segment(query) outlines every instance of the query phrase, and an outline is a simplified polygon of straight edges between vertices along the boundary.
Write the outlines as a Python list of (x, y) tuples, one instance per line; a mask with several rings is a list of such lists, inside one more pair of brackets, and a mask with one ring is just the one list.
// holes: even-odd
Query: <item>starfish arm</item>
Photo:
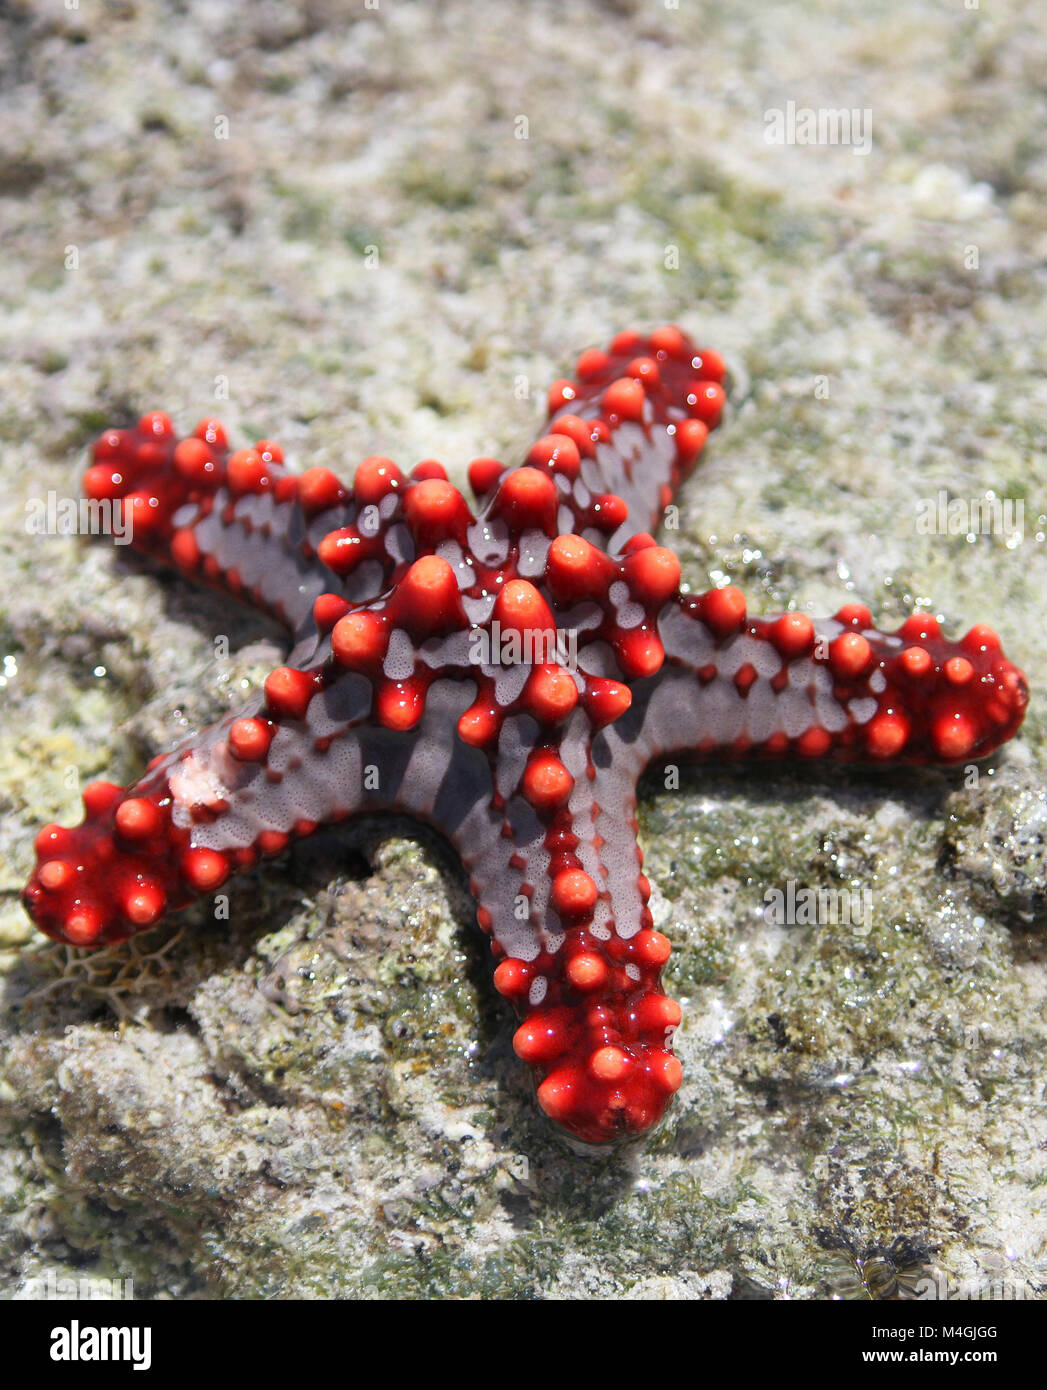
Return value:
[[(320, 633), (300, 646), (298, 662), (272, 671), (262, 691), (237, 712), (186, 739), (170, 753), (156, 757), (138, 783), (126, 788), (99, 781), (84, 789), (84, 821), (73, 829), (47, 825), (36, 838), (37, 866), (22, 896), (28, 912), (47, 934), (75, 945), (105, 945), (151, 928), (166, 914), (216, 891), (231, 876), (284, 851), (291, 841), (359, 813), (397, 811), (427, 822), (453, 839), (456, 826), (491, 796), (491, 769), (487, 755), (446, 733), (470, 702), (472, 687), (459, 671), (447, 680), (426, 667), (414, 700), (410, 680), (388, 680), (373, 668), (362, 673), (358, 640), (328, 613), (319, 617)], [(342, 601), (341, 615), (361, 616)]]
[(682, 1077), (670, 1045), (681, 1009), (661, 991), (660, 972), (671, 951), (667, 938), (653, 929), (636, 830), (634, 774), (641, 766), (609, 729), (591, 746), (589, 720), (578, 710), (564, 728), (543, 738), (533, 719), (517, 715), (503, 723), (497, 759), (483, 786), (486, 755), (459, 745), (475, 762), (471, 777), (464, 757), (449, 771), (446, 802), (437, 824), (455, 824), (450, 836), (468, 872), (481, 926), (490, 936), (496, 961), (495, 986), (515, 1006), (520, 1022), (514, 1036), (515, 1053), (532, 1068), (542, 1109), (581, 1140), (598, 1143), (647, 1129), (664, 1113)]
[(694, 756), (773, 758), (787, 756), (893, 763), (964, 762), (985, 757), (1017, 732), (1029, 698), (1024, 674), (1003, 655), (996, 632), (985, 626), (974, 627), (958, 642), (947, 642), (933, 616), (914, 613), (894, 634), (875, 631), (868, 608), (850, 603), (831, 619), (814, 621), (797, 612), (769, 618), (747, 618), (741, 592), (728, 587), (699, 596), (677, 596), (659, 614), (658, 631), (667, 659), (656, 677), (634, 690), (635, 704), (628, 716), (650, 759), (678, 751)]
[[(645, 337), (635, 332), (620, 333), (605, 352), (591, 348), (578, 358), (573, 379), (560, 379), (550, 389), (547, 428), (523, 462), (543, 469), (553, 464), (571, 485), (563, 488), (558, 522), (561, 533), (573, 532), (610, 551), (622, 550), (633, 536), (657, 527), (680, 485), (694, 468), (711, 429), (719, 424), (725, 400), (725, 365), (717, 352), (699, 348), (676, 327), (665, 327)], [(506, 471), (493, 459), (480, 459), (470, 469), (470, 479), (477, 496), (486, 496)]]
[[(128, 789), (100, 781), (84, 788), (84, 820), (73, 829), (47, 825), (36, 838), (37, 866), (22, 896), (28, 912), (47, 934), (75, 945), (98, 945), (119, 941), (155, 925), (165, 915), (215, 892), (229, 877), (283, 851), (292, 840), (359, 811), (386, 809), (395, 798), (394, 773), (404, 750), (388, 746), (394, 736), (368, 719), (373, 692), (364, 677), (333, 670), (333, 663), (318, 661), (276, 669), (250, 704), (152, 761), (143, 777)], [(383, 786), (373, 788), (368, 771), (373, 764), (385, 769)]]
[[(135, 428), (107, 430), (96, 443), (83, 486), (93, 504), (120, 504), (134, 548), (269, 615), (299, 637), (310, 631), (313, 603), (324, 592), (335, 592), (355, 602), (367, 601), (388, 587), (401, 560), (405, 531), (398, 497), (408, 482), (390, 460), (375, 457), (361, 462), (351, 492), (326, 468), (313, 468), (298, 476), (284, 469), (282, 451), (272, 441), (261, 441), (252, 449), (230, 451), (219, 421), (203, 420), (192, 435), (178, 441), (169, 417), (156, 411), (143, 417)], [(433, 477), (433, 465), (422, 465), (421, 477)]]

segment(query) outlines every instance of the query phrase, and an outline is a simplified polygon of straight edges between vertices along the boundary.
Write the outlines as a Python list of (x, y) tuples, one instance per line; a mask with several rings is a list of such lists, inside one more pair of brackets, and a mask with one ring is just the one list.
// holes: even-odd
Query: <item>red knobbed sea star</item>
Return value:
[(737, 588), (682, 593), (678, 559), (649, 536), (724, 408), (724, 362), (671, 326), (645, 337), (629, 332), (579, 358), (573, 377), (551, 387), (549, 430), (512, 472), (493, 459), (474, 460), (468, 475), (481, 504), (476, 515), (436, 461), (423, 461), (407, 477), (386, 457), (363, 460), (350, 488), (324, 467), (291, 475), (271, 441), (230, 453), (221, 424), (209, 419), (179, 442), (165, 413), (101, 435), (84, 483), (89, 497), (124, 501), (139, 549), (278, 618), (292, 634), (293, 650), (247, 707), (156, 759), (133, 788), (97, 782), (84, 790), (85, 822), (72, 830), (48, 825), (37, 837), (38, 866), (22, 898), (45, 933), (78, 946), (113, 942), (147, 928), (293, 840), (359, 812), (403, 811), (437, 828), (461, 853), (496, 960), (495, 984), (521, 1015), (513, 1047), (535, 1072), (542, 1110), (583, 1140), (598, 1142), (647, 1129), (663, 1114), (682, 1077), (670, 1044), (681, 1010), (659, 987), (670, 944), (653, 926), (635, 824), (636, 784), (647, 763), (664, 755), (942, 762), (982, 758), (1017, 731), (1027, 703), (1026, 682), (989, 627), (975, 626), (957, 643), (945, 641), (933, 616), (914, 613), (894, 635), (874, 631), (869, 610), (856, 602), (818, 623), (798, 612), (752, 619)]

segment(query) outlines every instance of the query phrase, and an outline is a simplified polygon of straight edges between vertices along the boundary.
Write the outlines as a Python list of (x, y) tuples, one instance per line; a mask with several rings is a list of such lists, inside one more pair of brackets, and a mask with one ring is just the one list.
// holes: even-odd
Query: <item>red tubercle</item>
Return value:
[(595, 882), (588, 873), (580, 869), (565, 869), (556, 876), (552, 883), (551, 902), (555, 910), (563, 917), (576, 917), (582, 915), (590, 916), (598, 897), (599, 891)]
[(293, 667), (283, 666), (275, 669), (266, 679), (264, 686), (267, 708), (273, 719), (278, 720), (286, 719), (300, 721), (304, 719), (310, 702), (323, 686), (320, 673), (303, 671)]
[(198, 422), (193, 432), (193, 436), (201, 440), (212, 447), (215, 451), (221, 452), (228, 449), (228, 441), (225, 429), (221, 421), (213, 417), (206, 417)]
[(726, 393), (717, 382), (700, 381), (693, 384), (685, 397), (690, 413), (708, 429), (714, 428), (720, 421), (726, 401)]
[(496, 703), (490, 683), (486, 682), (487, 689), (459, 718), (456, 728), (458, 736), (463, 742), (472, 747), (493, 749), (496, 744), (505, 714)]
[(602, 953), (579, 946), (566, 956), (564, 971), (565, 982), (580, 994), (591, 994), (604, 988), (608, 979), (609, 967), (605, 957)]
[(376, 558), (381, 559), (384, 554), (384, 544), (379, 533), (363, 534), (355, 522), (328, 532), (317, 544), (317, 555), (321, 562), (341, 578), (349, 577), (364, 561)]
[(746, 695), (758, 678), (758, 674), (754, 666), (750, 663), (745, 663), (734, 675), (733, 682), (740, 695)]
[(974, 668), (972, 664), (967, 658), (960, 656), (955, 656), (946, 660), (942, 668), (944, 676), (950, 684), (958, 687), (969, 684), (974, 676)]
[(500, 961), (494, 970), (493, 982), (496, 988), (505, 998), (516, 1001), (526, 998), (534, 972), (530, 963), (514, 958), (507, 958)]
[(417, 639), (423, 639), (466, 627), (467, 623), (462, 607), (458, 582), (453, 569), (447, 561), (437, 555), (425, 555), (414, 561), (402, 576), (387, 604), (387, 615), (392, 626), (403, 628)]
[(272, 440), (263, 439), (256, 442), (255, 449), (266, 468), (273, 465), (282, 466), (285, 460), (281, 446)]
[(542, 664), (532, 671), (522, 697), (523, 704), (540, 720), (548, 724), (558, 724), (567, 718), (575, 709), (579, 698), (577, 685), (572, 675), (564, 668), (554, 664)]
[(547, 397), (547, 407), (550, 414), (554, 414), (565, 406), (569, 404), (576, 398), (577, 390), (575, 383), (568, 379), (562, 378), (554, 382), (549, 389)]
[(153, 411), (144, 415), (139, 419), (137, 427), (138, 434), (143, 438), (151, 442), (174, 440), (174, 428), (170, 416), (161, 411)]
[(261, 762), (266, 759), (275, 729), (268, 721), (255, 717), (244, 717), (234, 720), (230, 727), (228, 738), (228, 746), (233, 755), (243, 762)]
[(676, 325), (668, 325), (653, 331), (648, 340), (649, 349), (654, 352), (657, 358), (674, 360), (681, 363), (692, 362), (694, 349), (688, 337)]
[(516, 578), (510, 580), (503, 585), (497, 597), (491, 617), (498, 622), (503, 630), (534, 634), (555, 633), (556, 623), (551, 610), (539, 591), (529, 580)]
[(634, 378), (643, 384), (645, 388), (661, 386), (661, 378), (657, 360), (651, 356), (639, 356), (630, 361), (625, 370), (625, 378)]
[(332, 647), (335, 658), (345, 667), (362, 672), (372, 673), (379, 667), (385, 656), (389, 639), (389, 623), (384, 614), (363, 610), (347, 613), (335, 622), (332, 632)]
[(911, 733), (911, 723), (904, 713), (889, 706), (873, 717), (865, 728), (865, 746), (870, 756), (875, 759), (887, 759), (897, 757), (908, 743)]
[(663, 546), (653, 545), (634, 550), (625, 561), (623, 567), (624, 577), (634, 598), (648, 609), (659, 609), (678, 590), (681, 577), (681, 567), (679, 561), (672, 551)]
[(972, 711), (962, 708), (951, 708), (943, 711), (933, 719), (930, 730), (933, 747), (940, 758), (946, 761), (952, 761), (968, 757), (977, 744), (979, 736), (979, 722), (974, 716)]
[(478, 498), (486, 496), (497, 484), (502, 475), (507, 472), (506, 465), (497, 459), (490, 457), (478, 457), (470, 463), (467, 470), (471, 489)]
[(699, 380), (709, 380), (722, 385), (727, 375), (726, 363), (721, 355), (713, 349), (701, 348), (690, 359), (690, 365)]
[(555, 422), (555, 434), (566, 436), (574, 442), (581, 458), (592, 458), (595, 454), (596, 444), (607, 434), (606, 427), (601, 428), (601, 422), (585, 419), (570, 413), (559, 416)]
[(699, 418), (678, 421), (673, 425), (678, 462), (682, 468), (689, 471), (696, 461), (708, 438), (709, 426)]
[(376, 690), (375, 711), (379, 722), (388, 729), (399, 732), (405, 732), (415, 727), (424, 713), (427, 690), (433, 678), (429, 671), (423, 670), (406, 679), (395, 681), (386, 680), (379, 683)]
[(90, 466), (84, 474), (83, 485), (85, 494), (89, 499), (115, 501), (123, 497), (125, 490), (124, 477), (117, 464), (97, 463)]
[(201, 488), (220, 478), (220, 466), (216, 459), (216, 450), (204, 440), (194, 435), (180, 441), (175, 447), (172, 460), (175, 470), (189, 485)]
[(501, 516), (515, 534), (532, 527), (539, 529), (554, 537), (557, 531), (557, 515), (559, 499), (555, 484), (548, 472), (529, 466), (524, 466), (505, 475), (491, 504), (491, 514)]
[(130, 433), (127, 429), (117, 429), (111, 428), (104, 431), (95, 442), (92, 448), (92, 456), (94, 463), (101, 464), (126, 460)]
[(268, 465), (256, 449), (242, 449), (234, 452), (229, 456), (226, 466), (226, 480), (231, 493), (235, 496), (261, 493), (273, 487), (273, 478), (269, 470), (271, 466), (272, 459)]
[(566, 433), (552, 433), (541, 438), (532, 447), (526, 459), (527, 466), (561, 475), (569, 479), (577, 477), (581, 461), (580, 449), (572, 436)]
[(873, 625), (871, 612), (867, 606), (858, 602), (852, 602), (842, 606), (834, 616), (836, 621), (845, 627), (849, 626), (857, 630), (870, 629)]
[(745, 624), (747, 613), (747, 604), (744, 594), (734, 586), (725, 586), (708, 592), (697, 597), (689, 605), (716, 636), (722, 639), (739, 632)]
[(809, 653), (814, 643), (815, 635), (813, 621), (805, 614), (794, 612), (782, 614), (768, 628), (768, 636), (780, 654), (788, 661)]
[(443, 477), (424, 477), (408, 486), (404, 498), (404, 515), (419, 550), (433, 550), (443, 541), (454, 538), (464, 545), (468, 528), (473, 520), (472, 513), (460, 492)]
[(998, 633), (991, 627), (985, 624), (976, 624), (967, 632), (961, 640), (961, 644), (964, 650), (971, 654), (983, 655), (1001, 651), (1001, 642)]
[(359, 509), (380, 503), (387, 495), (398, 492), (404, 487), (405, 481), (403, 474), (392, 460), (383, 456), (369, 456), (359, 464), (354, 475), (353, 486), (353, 496)]
[(843, 680), (854, 680), (866, 671), (872, 660), (872, 649), (867, 639), (858, 632), (842, 633), (829, 645), (829, 663), (834, 675)]
[(448, 481), (447, 470), (441, 462), (433, 458), (427, 458), (419, 461), (411, 470), (410, 479), (415, 482), (438, 480), (444, 482)]
[(598, 349), (586, 349), (577, 359), (575, 373), (580, 382), (587, 384), (594, 382), (606, 375), (611, 363), (611, 359), (608, 354)]
[(617, 721), (632, 705), (632, 693), (628, 686), (609, 678), (591, 678), (587, 679), (583, 702), (592, 724), (596, 730)]
[(593, 496), (588, 508), (580, 515), (580, 523), (583, 529), (589, 525), (609, 536), (626, 522), (628, 515), (628, 507), (623, 499), (614, 494), (606, 493)]
[(228, 857), (217, 851), (202, 847), (187, 850), (182, 857), (180, 866), (186, 878), (198, 892), (209, 892), (220, 886), (229, 875), (231, 868)]
[(332, 593), (325, 593), (318, 596), (313, 605), (313, 618), (319, 632), (325, 635), (331, 631), (339, 620), (350, 612), (350, 604), (339, 595)]
[(917, 643), (923, 643), (940, 639), (942, 634), (940, 624), (934, 615), (921, 612), (914, 612), (904, 622), (897, 633), (907, 641)]
[(588, 598), (603, 599), (616, 574), (614, 562), (603, 552), (582, 537), (564, 533), (554, 540), (547, 553), (545, 578), (555, 602), (563, 607)]
[(905, 674), (915, 680), (919, 680), (931, 673), (934, 669), (934, 661), (925, 647), (917, 646), (910, 646), (905, 649), (897, 659), (897, 665)]
[(348, 493), (336, 475), (329, 468), (316, 466), (307, 470), (297, 477), (297, 496), (304, 513), (310, 517), (331, 509), (345, 502), (348, 498)]
[(829, 751), (832, 741), (828, 732), (823, 728), (815, 726), (804, 731), (795, 741), (795, 750), (801, 758), (821, 758)]
[(524, 773), (521, 785), (522, 793), (534, 808), (548, 815), (566, 805), (574, 786), (574, 779), (553, 748), (545, 747), (532, 753)]
[(625, 376), (611, 382), (602, 393), (601, 403), (605, 417), (611, 422), (620, 421), (639, 421), (643, 419), (646, 396), (644, 383), (630, 376)]
[(123, 796), (123, 789), (117, 784), (99, 780), (87, 784), (83, 789), (82, 796), (87, 816), (91, 817), (105, 814), (119, 803)]
[(650, 533), (639, 531), (629, 537), (624, 546), (623, 554), (630, 555), (637, 551), (656, 546), (657, 542)]
[(645, 340), (637, 330), (627, 329), (618, 332), (612, 340), (608, 350), (611, 357), (630, 357), (644, 350)]
[(118, 804), (114, 819), (116, 828), (126, 842), (135, 842), (151, 839), (157, 832), (163, 822), (163, 817), (157, 805), (149, 799), (140, 797), (131, 797)]
[(655, 675), (662, 667), (665, 657), (664, 648), (654, 626), (646, 624), (626, 630), (617, 629), (612, 634), (612, 642), (618, 662), (625, 676), (634, 679), (643, 679)]

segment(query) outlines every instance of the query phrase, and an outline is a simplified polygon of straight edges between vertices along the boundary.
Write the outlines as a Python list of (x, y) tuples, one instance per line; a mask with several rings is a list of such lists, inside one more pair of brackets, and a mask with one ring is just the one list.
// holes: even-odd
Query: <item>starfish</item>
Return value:
[(534, 1070), (540, 1108), (580, 1140), (596, 1143), (647, 1130), (663, 1115), (682, 1077), (670, 1043), (682, 1013), (659, 984), (671, 943), (654, 928), (635, 819), (637, 782), (648, 762), (668, 756), (951, 763), (984, 757), (1017, 731), (1028, 700), (1025, 680), (985, 625), (950, 643), (932, 615), (913, 613), (895, 634), (875, 631), (868, 608), (852, 602), (823, 622), (796, 611), (751, 618), (738, 588), (690, 593), (675, 555), (648, 534), (695, 463), (725, 406), (724, 361), (670, 326), (643, 337), (633, 331), (579, 357), (573, 376), (551, 387), (549, 427), (516, 470), (484, 457), (469, 465), (476, 514), (436, 461), (424, 460), (407, 477), (386, 457), (365, 458), (348, 488), (326, 467), (292, 474), (272, 441), (231, 452), (221, 423), (209, 418), (181, 441), (161, 411), (99, 437), (84, 482), (92, 502), (122, 507), (138, 550), (261, 610), (287, 626), (293, 650), (246, 707), (157, 758), (132, 788), (97, 781), (84, 790), (85, 820), (74, 829), (46, 826), (36, 838), (38, 862), (22, 900), (44, 933), (80, 947), (115, 942), (143, 930), (318, 827), (364, 812), (404, 812), (437, 829), (461, 854), (496, 961), (495, 986), (519, 1011), (514, 1050)]

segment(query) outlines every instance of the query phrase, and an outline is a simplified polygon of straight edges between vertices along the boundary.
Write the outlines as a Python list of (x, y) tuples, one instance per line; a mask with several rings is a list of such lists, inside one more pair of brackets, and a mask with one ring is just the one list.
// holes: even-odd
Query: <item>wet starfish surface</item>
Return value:
[(272, 441), (230, 453), (221, 424), (207, 419), (182, 441), (162, 412), (99, 438), (84, 489), (99, 504), (123, 505), (138, 549), (275, 617), (289, 629), (294, 649), (247, 707), (157, 758), (133, 788), (97, 782), (84, 789), (85, 821), (73, 830), (48, 825), (37, 837), (38, 864), (22, 900), (45, 933), (79, 947), (114, 942), (143, 930), (318, 827), (364, 812), (398, 811), (434, 826), (461, 854), (496, 961), (495, 984), (521, 1015), (513, 1047), (535, 1073), (542, 1110), (579, 1138), (595, 1143), (647, 1129), (662, 1116), (682, 1078), (670, 1044), (681, 1010), (660, 988), (670, 942), (653, 927), (635, 827), (636, 785), (647, 763), (660, 757), (823, 758), (901, 763), (964, 762), (986, 756), (1017, 731), (1028, 700), (1025, 680), (984, 625), (949, 643), (932, 615), (913, 614), (895, 634), (875, 631), (868, 608), (852, 602), (823, 622), (797, 612), (752, 619), (737, 588), (690, 594), (675, 556), (648, 534), (695, 463), (725, 404), (723, 360), (671, 327), (582, 353), (573, 376), (551, 387), (549, 429), (516, 470), (482, 458), (469, 466), (477, 513), (431, 459), (405, 475), (386, 457), (364, 459), (349, 488), (324, 467), (291, 475)]

